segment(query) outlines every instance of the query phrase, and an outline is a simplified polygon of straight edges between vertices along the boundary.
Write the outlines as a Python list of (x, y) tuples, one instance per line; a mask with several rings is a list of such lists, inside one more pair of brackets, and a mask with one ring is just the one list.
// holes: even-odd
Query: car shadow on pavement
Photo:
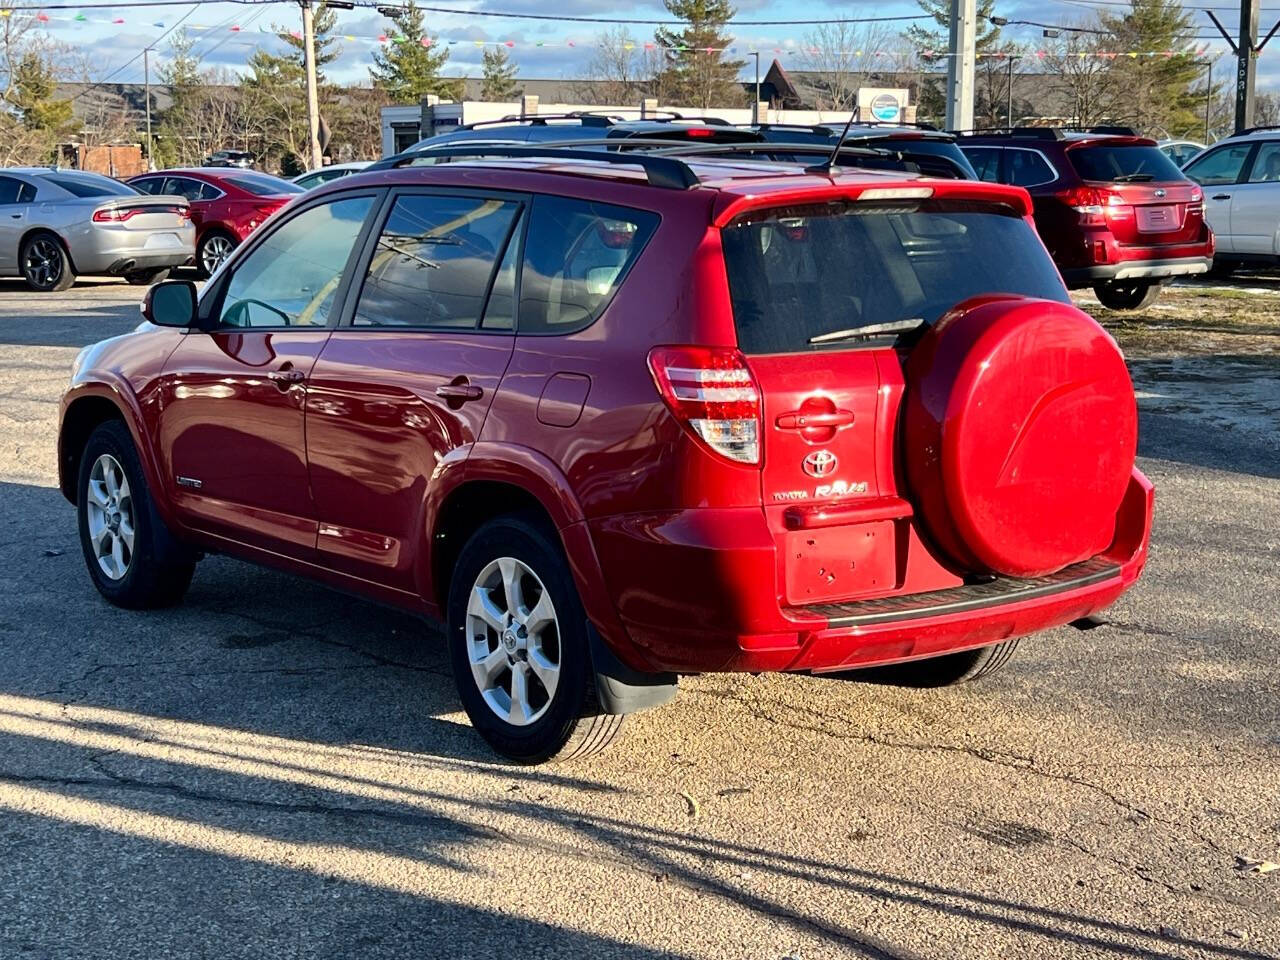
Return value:
[[(110, 608), (93, 593), (82, 569), (71, 512), (55, 489), (0, 483), (0, 592), (10, 600), (0, 612), (0, 843), (22, 853), (0, 861), (0, 901), (8, 917), (0, 941), (87, 956), (108, 927), (127, 930), (147, 955), (195, 953), (218, 941), (220, 955), (261, 955), (256, 930), (304, 946), (308, 956), (394, 955), (504, 957), (527, 943), (535, 954), (636, 958), (674, 955), (664, 942), (641, 946), (536, 920), (538, 886), (555, 876), (584, 893), (611, 879), (654, 907), (684, 901), (770, 923), (794, 936), (819, 940), (833, 954), (902, 960), (918, 955), (868, 934), (853, 920), (880, 906), (904, 912), (925, 930), (948, 918), (1022, 938), (1029, 948), (1070, 943), (1092, 956), (1265, 959), (1251, 948), (932, 882), (929, 867), (910, 877), (720, 839), (712, 827), (671, 830), (625, 790), (593, 775), (590, 766), (527, 768), (499, 763), (459, 717), (445, 659), (420, 622), (285, 576), (216, 557), (203, 564), (184, 606), (143, 614)], [(588, 796), (634, 800), (640, 814), (621, 815), (617, 803), (588, 803)], [(536, 874), (521, 873), (535, 853), (545, 859)], [(834, 912), (796, 905), (835, 900)]]

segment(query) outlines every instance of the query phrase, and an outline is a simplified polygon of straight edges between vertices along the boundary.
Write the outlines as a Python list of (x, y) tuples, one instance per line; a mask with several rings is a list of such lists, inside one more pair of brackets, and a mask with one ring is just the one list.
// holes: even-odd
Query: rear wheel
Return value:
[(24, 242), (20, 254), (20, 262), (23, 276), (30, 288), (40, 292), (59, 292), (67, 290), (74, 284), (76, 277), (69, 257), (60, 240), (53, 233), (36, 233)]
[(177, 603), (186, 592), (194, 571), (195, 555), (175, 541), (154, 509), (141, 466), (128, 429), (119, 421), (108, 421), (94, 430), (82, 454), (78, 483), (77, 509), (82, 549), (91, 578), (101, 595), (116, 606), (137, 609), (161, 607)]
[(586, 617), (561, 549), (533, 517), (515, 515), (496, 519), (478, 530), (463, 548), (455, 568), (448, 601), (449, 643), (452, 666), (461, 701), (477, 732), (498, 752), (518, 762), (531, 763), (589, 755), (609, 745), (619, 732), (624, 717), (603, 714), (596, 703)]
[(1161, 283), (1153, 281), (1105, 281), (1094, 285), (1094, 292), (1103, 306), (1113, 310), (1136, 310), (1146, 308), (1156, 301), (1162, 289)]
[(991, 646), (942, 656), (856, 671), (846, 675), (851, 679), (912, 688), (938, 688), (976, 680), (996, 672), (1009, 660), (1018, 645), (1017, 638)]
[(212, 230), (203, 237), (198, 245), (196, 261), (197, 270), (202, 278), (208, 278), (231, 254), (237, 245), (235, 239), (229, 234), (220, 230)]
[(124, 274), (126, 281), (132, 285), (150, 285), (166, 279), (170, 273), (169, 268), (153, 268), (131, 271)]

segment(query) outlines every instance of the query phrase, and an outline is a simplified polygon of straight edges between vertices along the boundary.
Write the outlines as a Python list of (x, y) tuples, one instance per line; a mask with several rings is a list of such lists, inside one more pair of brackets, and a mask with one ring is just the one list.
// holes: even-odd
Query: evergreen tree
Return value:
[[(1196, 33), (1191, 17), (1177, 0), (1132, 0), (1130, 10), (1123, 14), (1099, 14), (1101, 26), (1115, 37), (1106, 41), (1112, 51), (1127, 54), (1116, 58), (1113, 65), (1117, 89), (1123, 92), (1114, 107), (1116, 121), (1129, 123), (1140, 129), (1160, 137), (1180, 137), (1203, 131), (1204, 73), (1192, 50)], [(1169, 51), (1177, 51), (1170, 56), (1164, 54)]]
[(733, 40), (722, 29), (737, 13), (727, 0), (663, 0), (666, 10), (688, 25), (678, 32), (662, 27), (655, 32), (655, 40), (663, 48), (664, 62), (657, 84), (668, 102), (701, 108), (742, 106), (747, 96), (737, 77), (746, 62), (726, 59), (726, 49)]
[(416, 103), (430, 93), (445, 99), (460, 99), (462, 91), (461, 81), (443, 79), (438, 75), (449, 57), (448, 49), (423, 44), (428, 39), (425, 32), (424, 15), (413, 0), (408, 0), (407, 4), (389, 16), (395, 26), (387, 32), (388, 45), (374, 53), (374, 66), (369, 69), (375, 87), (385, 92), (393, 103), (406, 104)]
[(485, 101), (498, 102), (513, 100), (517, 94), (517, 85), (515, 81), (517, 70), (516, 65), (511, 62), (504, 48), (497, 47), (490, 49), (486, 49), (483, 54), (481, 94), (480, 99)]
[(23, 54), (14, 70), (14, 104), (20, 113), (23, 126), (30, 131), (44, 131), (54, 135), (58, 135), (68, 132), (73, 125), (73, 110), (71, 100), (54, 98), (57, 82), (52, 64), (36, 50), (30, 50)]
[[(318, 87), (323, 88), (326, 84), (323, 68), (341, 57), (342, 50), (334, 33), (337, 23), (337, 16), (334, 10), (327, 6), (324, 2), (319, 2), (315, 8), (313, 16), (313, 25), (315, 58)], [(278, 37), (290, 48), (287, 54), (305, 74), (305, 54), (301, 32), (276, 28)]]

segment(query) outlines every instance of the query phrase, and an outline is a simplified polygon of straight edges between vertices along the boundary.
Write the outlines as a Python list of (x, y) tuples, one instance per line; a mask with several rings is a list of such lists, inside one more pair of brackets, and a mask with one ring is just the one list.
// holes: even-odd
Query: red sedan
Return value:
[(208, 277), (257, 226), (296, 195), (303, 191), (293, 183), (271, 175), (251, 170), (194, 168), (161, 171), (136, 177), (127, 182), (145, 194), (182, 196), (189, 201), (191, 216), (196, 228), (196, 267), (202, 276)]

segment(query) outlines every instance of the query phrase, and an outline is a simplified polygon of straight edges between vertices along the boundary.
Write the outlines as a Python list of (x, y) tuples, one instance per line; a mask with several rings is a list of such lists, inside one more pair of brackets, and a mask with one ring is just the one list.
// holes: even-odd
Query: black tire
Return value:
[[(91, 434), (82, 455), (77, 483), (77, 516), (82, 549), (91, 579), (101, 595), (114, 605), (131, 609), (148, 609), (174, 605), (182, 599), (193, 577), (196, 554), (175, 540), (155, 510), (130, 433), (122, 422), (113, 420), (102, 424)], [(103, 568), (90, 532), (90, 503), (89, 486), (95, 465), (104, 454), (110, 456), (122, 469), (129, 488), (130, 511), (133, 522), (133, 544), (123, 576), (112, 577)]]
[(134, 285), (148, 286), (166, 279), (170, 273), (170, 268), (152, 268), (127, 272), (123, 276), (129, 284)]
[(1241, 265), (1240, 261), (1226, 260), (1219, 258), (1215, 258), (1210, 269), (1205, 276), (1212, 279), (1227, 279), (1231, 277)]
[(919, 660), (850, 672), (844, 675), (849, 679), (914, 688), (939, 688), (978, 680), (995, 672), (1004, 666), (1018, 646), (1018, 639), (1012, 639), (991, 646)]
[(238, 243), (232, 235), (222, 230), (212, 229), (202, 236), (197, 247), (195, 261), (195, 268), (199, 277), (203, 279), (209, 278), (214, 271), (205, 265), (211, 251), (210, 247), (216, 243), (223, 242), (229, 244), (230, 250), (234, 250)]
[(30, 289), (39, 292), (63, 292), (75, 284), (76, 276), (68, 254), (60, 239), (54, 233), (44, 231), (33, 234), (23, 241), (19, 262), (23, 277)]
[[(586, 618), (564, 555), (555, 535), (533, 516), (515, 514), (494, 519), (479, 529), (465, 544), (455, 566), (448, 599), (448, 646), (459, 697), (476, 731), (499, 753), (515, 761), (530, 764), (592, 755), (611, 744), (621, 729), (624, 716), (603, 714), (596, 701)], [(523, 726), (502, 718), (485, 698), (472, 670), (467, 633), (468, 606), (480, 575), (500, 558), (514, 558), (532, 572), (554, 605), (559, 676), (552, 696), (545, 697), (545, 686), (535, 685), (544, 692), (540, 714)], [(510, 664), (499, 668), (494, 680), (500, 689), (505, 670), (508, 701), (514, 682), (513, 669), (523, 669), (534, 685), (531, 668), (519, 663), (519, 650), (508, 657)], [(498, 631), (486, 627), (484, 643), (489, 644), (493, 654), (504, 654)], [(536, 581), (527, 581), (522, 589), (526, 600), (540, 593)]]
[(1136, 310), (1148, 307), (1158, 298), (1162, 288), (1161, 284), (1155, 281), (1140, 280), (1136, 281), (1106, 281), (1095, 284), (1093, 289), (1101, 304), (1111, 310)]

